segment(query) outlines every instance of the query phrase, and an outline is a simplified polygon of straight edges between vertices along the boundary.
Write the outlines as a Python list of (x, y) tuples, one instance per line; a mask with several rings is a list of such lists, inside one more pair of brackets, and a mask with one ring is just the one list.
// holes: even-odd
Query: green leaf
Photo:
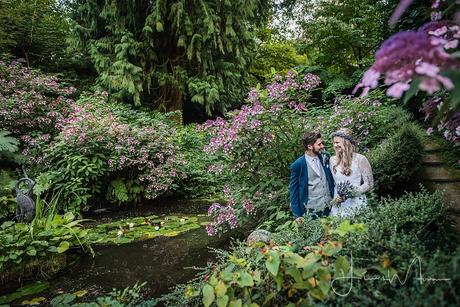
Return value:
[(322, 251), (322, 254), (326, 256), (333, 256), (340, 252), (342, 248), (341, 245), (335, 244), (331, 243), (333, 242), (328, 242), (324, 247)]
[(15, 223), (12, 221), (6, 221), (8, 222), (4, 222), (1, 226), (2, 229), (5, 229), (9, 227), (14, 225)]
[(65, 293), (56, 297), (51, 300), (51, 305), (54, 306), (58, 306), (67, 305), (74, 301), (76, 298), (75, 294)]
[(57, 246), (57, 251), (58, 253), (62, 253), (68, 250), (70, 246), (70, 243), (67, 241), (62, 241), (58, 247)]
[(25, 300), (20, 304), (25, 305), (39, 305), (46, 300), (44, 297), (37, 297), (30, 300)]
[(306, 271), (308, 271), (313, 267), (314, 267), (317, 262), (321, 259), (321, 255), (313, 253), (310, 253), (305, 256), (305, 257), (297, 266), (297, 268), (302, 268)]
[(229, 299), (230, 298), (226, 295), (222, 295), (224, 296), (219, 297), (216, 299), (216, 303), (218, 307), (223, 307), (227, 306)]
[(43, 291), (49, 287), (49, 284), (45, 282), (35, 282), (26, 285), (18, 289), (13, 293), (3, 296), (0, 297), (0, 304), (6, 304), (11, 302), (22, 297), (35, 294)]
[(303, 279), (302, 278), (301, 273), (298, 268), (292, 267), (288, 267), (290, 268), (286, 269), (286, 274), (287, 274), (293, 277), (296, 283), (302, 283)]
[(142, 31), (148, 33), (152, 33), (153, 31), (153, 30), (149, 25), (145, 25)]
[(237, 299), (239, 300), (233, 300), (229, 303), (228, 307), (242, 307), (242, 303), (241, 299)]
[(334, 277), (342, 277), (346, 276), (350, 269), (350, 264), (347, 259), (343, 256), (339, 256), (336, 260), (334, 264), (335, 270)]
[(31, 256), (35, 256), (37, 253), (37, 251), (36, 250), (32, 248), (33, 249), (28, 249), (27, 251), (27, 255)]
[(209, 279), (209, 282), (208, 282), (211, 286), (215, 287), (217, 285), (218, 281), (218, 280), (215, 275), (214, 273)]
[(205, 284), (202, 291), (203, 293), (203, 297), (202, 301), (205, 307), (207, 307), (211, 305), (214, 301), (215, 298), (214, 291), (213, 287), (208, 284)]
[(80, 290), (73, 293), (74, 296), (75, 294), (75, 296), (80, 298), (81, 297), (85, 296), (88, 292), (87, 290)]
[(332, 234), (337, 234), (342, 237), (350, 233), (358, 232), (362, 232), (366, 231), (366, 228), (364, 224), (360, 223), (354, 224), (350, 224), (350, 220), (344, 220), (339, 226), (338, 228), (331, 231)]
[(10, 132), (4, 130), (0, 130), (0, 152), (4, 151), (12, 153), (16, 152), (18, 149), (19, 141), (13, 137), (9, 136)]
[(320, 290), (324, 293), (322, 294), (327, 295), (331, 287), (331, 276), (329, 272), (322, 268), (318, 270), (317, 275), (318, 283)]
[(317, 299), (319, 300), (323, 300), (327, 297), (326, 296), (320, 289), (316, 288), (311, 290), (310, 289), (309, 293), (312, 297)]
[(224, 296), (227, 290), (227, 285), (226, 287), (225, 283), (221, 280), (220, 279), (215, 287), (215, 292), (218, 298)]
[(233, 279), (233, 272), (232, 274), (233, 266), (235, 265), (231, 265), (226, 268), (220, 274), (221, 278), (225, 281), (229, 281)]
[(452, 110), (457, 110), (460, 106), (460, 72), (455, 70), (451, 70), (443, 74), (450, 78), (454, 85), (454, 87), (451, 92), (450, 97), (450, 106)]
[(242, 271), (241, 270), (240, 275), (237, 281), (237, 282), (240, 287), (245, 287), (247, 286), (252, 287), (254, 284), (252, 276), (249, 273)]
[(409, 89), (405, 94), (403, 99), (403, 103), (405, 104), (415, 95), (416, 95), (419, 89), (420, 82), (421, 82), (420, 78), (417, 78), (413, 80)]
[(278, 275), (278, 271), (280, 263), (280, 259), (278, 253), (272, 251), (271, 253), (270, 251), (268, 258), (265, 263), (267, 270), (274, 276)]
[(162, 32), (163, 30), (163, 24), (159, 21), (157, 21), (156, 24), (156, 29), (158, 32)]

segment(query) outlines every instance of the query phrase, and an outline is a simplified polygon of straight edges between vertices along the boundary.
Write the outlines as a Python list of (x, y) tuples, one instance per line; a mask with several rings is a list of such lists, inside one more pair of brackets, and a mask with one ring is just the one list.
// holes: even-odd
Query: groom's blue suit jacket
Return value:
[[(290, 165), (291, 172), (290, 179), (290, 204), (291, 210), (296, 217), (304, 216), (306, 210), (304, 204), (308, 203), (308, 169), (306, 160), (305, 155), (303, 155)], [(329, 190), (331, 197), (333, 197), (334, 191), (334, 182), (332, 174), (329, 165), (328, 159), (329, 157), (322, 153), (319, 157), (327, 179)]]

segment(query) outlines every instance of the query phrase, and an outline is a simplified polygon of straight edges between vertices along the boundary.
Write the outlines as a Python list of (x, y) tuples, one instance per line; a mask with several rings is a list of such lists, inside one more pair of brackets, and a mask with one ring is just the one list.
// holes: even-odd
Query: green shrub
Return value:
[(422, 135), (423, 133), (417, 125), (408, 123), (404, 125), (392, 136), (386, 140), (369, 153), (368, 158), (372, 167), (375, 181), (376, 191), (381, 195), (392, 194), (396, 194), (406, 188), (412, 183), (414, 174), (420, 166), (423, 152)]
[[(332, 277), (342, 276), (342, 271), (349, 265), (349, 261), (339, 254), (344, 247), (340, 240), (325, 240), (310, 245), (306, 248), (298, 249), (290, 244), (279, 245), (258, 243), (248, 246), (243, 243), (236, 244), (231, 251), (217, 251), (218, 259), (217, 263), (210, 264), (195, 282), (184, 287), (179, 286), (174, 294), (163, 297), (167, 306), (176, 306), (180, 301), (188, 306), (210, 305), (225, 306), (234, 304), (248, 306), (252, 303), (262, 306), (275, 306), (291, 304), (313, 304), (327, 301), (332, 293), (330, 283)], [(349, 225), (347, 230), (343, 229), (343, 235), (353, 232), (360, 232), (365, 231), (363, 225)], [(355, 268), (355, 272), (362, 272), (362, 269)]]
[[(370, 281), (361, 281), (353, 285), (351, 293), (346, 297), (337, 297), (339, 304), (345, 304), (352, 301), (364, 305), (386, 304), (395, 305), (395, 296), (412, 297), (415, 306), (426, 305), (425, 300), (436, 300), (452, 293), (452, 287), (444, 282), (433, 283), (427, 282), (422, 287), (418, 279), (420, 273), (425, 277), (452, 278), (459, 282), (459, 275), (453, 271), (435, 270), (436, 265), (442, 267), (448, 265), (451, 261), (450, 257), (458, 258), (459, 254), (455, 249), (460, 239), (452, 227), (452, 220), (448, 214), (448, 208), (443, 204), (441, 193), (431, 193), (423, 190), (417, 193), (409, 193), (398, 199), (386, 199), (371, 205), (361, 214), (352, 219), (352, 223), (363, 223), (367, 226), (368, 232), (349, 236), (346, 241), (346, 249), (349, 254), (353, 254), (354, 262), (357, 266), (371, 268), (369, 275), (383, 274), (391, 276), (397, 273), (402, 282), (408, 274), (407, 282), (403, 283), (396, 280), (390, 285), (388, 281), (380, 280)], [(438, 252), (446, 256), (442, 259), (437, 257), (438, 264), (434, 258)], [(430, 274), (425, 270), (430, 267)], [(419, 266), (419, 260), (421, 264), (421, 272)], [(381, 267), (375, 266), (380, 263)]]
[(222, 157), (207, 154), (203, 151), (204, 145), (208, 143), (210, 137), (208, 133), (204, 131), (197, 130), (195, 125), (189, 125), (178, 128), (178, 135), (180, 151), (184, 156), (184, 158), (187, 163), (184, 167), (184, 171), (187, 175), (187, 177), (179, 181), (176, 189), (169, 191), (177, 196), (181, 196), (191, 198), (220, 194), (222, 193), (224, 182), (228, 181), (228, 162)]
[(52, 219), (43, 218), (39, 220), (37, 219), (31, 224), (13, 223), (15, 222), (4, 222), (0, 227), (0, 270), (3, 271), (13, 269), (14, 267), (26, 265), (29, 261), (40, 259), (44, 260), (52, 254), (61, 254), (72, 248), (80, 248), (84, 251), (92, 251), (88, 243), (87, 238), (88, 234), (87, 230), (83, 230), (81, 226), (72, 213), (68, 213), (63, 216), (59, 215), (55, 215)]

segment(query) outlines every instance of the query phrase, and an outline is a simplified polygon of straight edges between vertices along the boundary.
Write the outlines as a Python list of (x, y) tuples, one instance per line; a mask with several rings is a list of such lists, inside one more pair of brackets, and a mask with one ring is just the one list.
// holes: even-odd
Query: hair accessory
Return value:
[(355, 145), (355, 141), (351, 135), (345, 133), (340, 131), (336, 131), (331, 134), (331, 138), (336, 137), (340, 137), (345, 139), (349, 141), (354, 145)]

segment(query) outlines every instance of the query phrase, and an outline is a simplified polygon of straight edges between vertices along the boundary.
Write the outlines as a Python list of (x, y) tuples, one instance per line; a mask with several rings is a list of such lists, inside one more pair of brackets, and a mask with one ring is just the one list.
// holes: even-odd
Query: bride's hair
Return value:
[(348, 140), (352, 138), (352, 131), (347, 128), (342, 128), (336, 131), (343, 135), (350, 136), (349, 139), (338, 136), (335, 137), (340, 137), (343, 140), (344, 150), (337, 153), (337, 163), (333, 167), (334, 174), (337, 172), (336, 168), (339, 164), (342, 168), (342, 173), (346, 176), (350, 176), (352, 172), (351, 167), (354, 150), (354, 146), (350, 140)]

